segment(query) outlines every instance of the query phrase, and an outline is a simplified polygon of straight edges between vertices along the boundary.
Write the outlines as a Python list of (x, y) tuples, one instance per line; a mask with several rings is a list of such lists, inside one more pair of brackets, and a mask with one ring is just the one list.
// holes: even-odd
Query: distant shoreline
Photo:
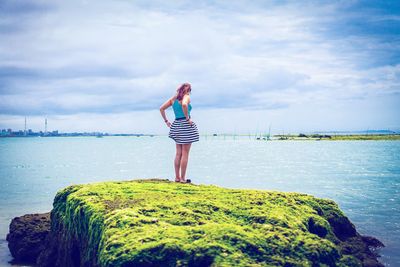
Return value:
[(365, 135), (357, 134), (350, 134), (346, 135), (276, 135), (273, 137), (278, 139), (276, 140), (310, 140), (308, 141), (314, 140), (318, 141), (323, 140), (340, 141), (338, 140), (355, 140), (353, 141), (362, 140), (400, 140), (400, 134), (363, 134)]
[[(361, 141), (374, 140), (378, 141), (380, 140), (384, 141), (391, 140), (400, 140), (400, 134), (396, 133), (397, 134), (308, 134), (310, 135), (302, 134), (290, 134), (274, 135), (270, 136), (266, 135), (242, 134), (201, 134), (204, 138), (209, 139), (213, 139), (214, 138), (218, 139), (223, 138), (223, 139), (228, 138), (229, 140), (239, 138), (247, 138), (259, 141), (283, 141), (287, 140), (302, 141), (319, 141), (323, 140), (332, 141)], [(0, 139), (9, 138), (46, 138), (51, 137), (55, 138), (60, 137), (90, 137), (94, 138), (105, 137), (146, 137), (165, 136), (167, 135), (147, 134), (118, 134), (96, 135), (61, 135), (35, 136), (0, 136)]]

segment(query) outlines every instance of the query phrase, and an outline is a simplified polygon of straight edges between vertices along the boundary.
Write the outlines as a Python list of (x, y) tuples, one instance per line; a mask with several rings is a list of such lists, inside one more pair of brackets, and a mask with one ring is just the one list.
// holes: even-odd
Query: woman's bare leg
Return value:
[(188, 161), (189, 153), (191, 145), (192, 144), (183, 144), (182, 147), (182, 155), (180, 164), (181, 170), (181, 175), (180, 177), (181, 181), (185, 181), (186, 172)]
[(176, 175), (175, 181), (178, 182), (181, 180), (180, 173), (180, 169), (182, 153), (182, 144), (176, 144), (176, 154), (174, 162), (175, 172), (175, 177)]

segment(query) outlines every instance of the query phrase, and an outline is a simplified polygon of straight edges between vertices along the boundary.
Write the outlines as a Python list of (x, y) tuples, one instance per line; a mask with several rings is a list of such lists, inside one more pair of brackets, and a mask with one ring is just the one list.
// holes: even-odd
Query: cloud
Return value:
[(40, 0), (36, 1), (12, 0), (2, 0), (0, 3), (0, 35), (7, 35), (22, 32), (28, 30), (33, 25), (31, 24), (37, 16), (41, 16), (43, 13), (52, 10), (51, 5)]
[[(198, 109), (265, 110), (285, 110), (300, 104), (312, 106), (315, 101), (329, 105), (351, 101), (371, 101), (378, 96), (398, 95), (400, 91), (399, 63), (400, 55), (399, 20), (392, 6), (384, 7), (370, 2), (340, 1), (329, 3), (310, 1), (295, 2), (233, 1), (229, 3), (206, 1), (187, 2), (177, 1), (51, 1), (7, 1), (0, 3), (0, 114), (17, 115), (37, 115), (116, 114), (157, 110), (160, 104), (173, 94), (179, 83), (190, 81), (193, 87), (193, 101)], [(393, 109), (389, 114), (398, 115)]]

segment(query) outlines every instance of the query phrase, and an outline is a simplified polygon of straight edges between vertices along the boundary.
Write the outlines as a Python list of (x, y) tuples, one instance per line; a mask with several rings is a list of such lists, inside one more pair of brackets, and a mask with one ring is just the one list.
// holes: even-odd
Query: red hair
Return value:
[(178, 87), (177, 92), (177, 98), (180, 102), (183, 99), (184, 95), (191, 92), (191, 85), (188, 83), (183, 83), (182, 85)]

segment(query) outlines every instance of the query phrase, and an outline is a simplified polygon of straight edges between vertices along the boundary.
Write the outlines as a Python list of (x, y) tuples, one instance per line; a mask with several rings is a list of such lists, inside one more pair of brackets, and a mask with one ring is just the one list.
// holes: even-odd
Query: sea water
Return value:
[[(380, 250), (380, 261), (387, 266), (400, 266), (400, 141), (267, 141), (244, 137), (209, 137), (201, 136), (200, 141), (193, 144), (190, 152), (187, 177), (197, 184), (211, 184), (231, 188), (246, 188), (308, 193), (318, 197), (333, 199), (355, 225), (357, 230), (363, 235), (371, 235), (382, 241), (387, 246)], [(161, 178), (174, 179), (173, 161), (175, 150), (174, 141), (165, 136), (143, 137), (62, 137), (0, 138), (0, 266), (11, 266), (7, 263), (11, 258), (5, 240), (11, 218), (25, 214), (51, 211), (53, 199), (57, 191), (69, 185), (99, 181), (126, 180), (141, 178)]]

